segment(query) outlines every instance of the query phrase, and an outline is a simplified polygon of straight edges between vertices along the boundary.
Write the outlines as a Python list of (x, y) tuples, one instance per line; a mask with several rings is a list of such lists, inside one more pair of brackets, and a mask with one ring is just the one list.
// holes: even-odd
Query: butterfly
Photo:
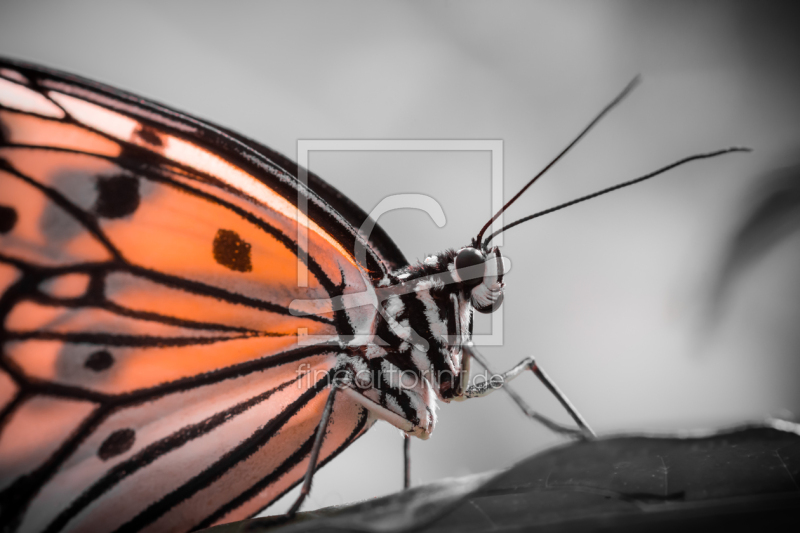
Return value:
[[(485, 233), (497, 214), (470, 243), (410, 264), (387, 234), (362, 209), (312, 172), (299, 179), (297, 166), (282, 155), (226, 129), (117, 89), (39, 66), (5, 59), (0, 60), (0, 367), (0, 523), (5, 531), (189, 531), (253, 516), (303, 481), (303, 489), (289, 514), (298, 510), (318, 470), (381, 419), (411, 435), (428, 439), (436, 424), (435, 401), (463, 400), (505, 389), (528, 415), (567, 435), (587, 437), (591, 429), (531, 358), (480, 384), (470, 380), (470, 362), (488, 365), (471, 343), (473, 311), (492, 313), (503, 303), (507, 262)], [(530, 369), (555, 393), (579, 427), (563, 427), (530, 410), (504, 383)], [(691, 157), (619, 187), (646, 179), (687, 161), (737, 149)], [(545, 171), (541, 172), (503, 207), (508, 207)], [(629, 86), (600, 116), (627, 94)], [(502, 231), (542, 213), (512, 223)]]

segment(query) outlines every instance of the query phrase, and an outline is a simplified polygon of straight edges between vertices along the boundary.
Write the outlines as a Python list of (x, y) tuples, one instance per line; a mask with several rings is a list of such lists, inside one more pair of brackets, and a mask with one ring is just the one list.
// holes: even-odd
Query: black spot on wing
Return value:
[(251, 254), (250, 255), (251, 245), (243, 240), (237, 233), (231, 230), (219, 229), (213, 243), (213, 255), (216, 262), (225, 267), (238, 272), (247, 272), (252, 271)]
[(128, 451), (133, 445), (135, 440), (135, 433), (133, 429), (125, 428), (116, 431), (110, 434), (102, 444), (98, 451), (98, 456), (104, 461)]
[(99, 217), (115, 219), (127, 216), (135, 212), (140, 203), (139, 180), (134, 177), (126, 175), (120, 175), (109, 177), (100, 177), (96, 183), (96, 187), (98, 195), (93, 210)]
[[(114, 466), (82, 494), (48, 526), (44, 533), (61, 531), (71, 519), (106, 492), (110, 490), (123, 480), (137, 472), (171, 451), (176, 450), (195, 439), (206, 435), (232, 418), (245, 412), (252, 407), (267, 400), (274, 394), (298, 382), (302, 376), (298, 376), (284, 383), (277, 387), (238, 404), (228, 409), (218, 412), (198, 423), (185, 426), (166, 437), (151, 443), (130, 457)], [(309, 443), (307, 453), (311, 450)], [(312, 432), (311, 441), (315, 436)]]
[(0, 233), (4, 234), (10, 232), (14, 227), (16, 223), (18, 218), (16, 210), (14, 208), (0, 205)]
[(154, 502), (116, 530), (118, 532), (137, 532), (144, 529), (166, 513), (218, 480), (228, 471), (249, 458), (256, 451), (264, 446), (281, 431), (288, 421), (307, 405), (315, 397), (329, 386), (336, 370), (332, 369), (293, 402), (285, 407), (280, 413), (223, 455), (219, 459), (179, 487)]
[(133, 134), (149, 145), (157, 147), (161, 147), (163, 143), (160, 137), (157, 132), (153, 129), (146, 126), (142, 125)]
[(84, 364), (85, 367), (96, 372), (100, 372), (109, 368), (114, 364), (114, 357), (106, 350), (99, 350), (89, 355)]

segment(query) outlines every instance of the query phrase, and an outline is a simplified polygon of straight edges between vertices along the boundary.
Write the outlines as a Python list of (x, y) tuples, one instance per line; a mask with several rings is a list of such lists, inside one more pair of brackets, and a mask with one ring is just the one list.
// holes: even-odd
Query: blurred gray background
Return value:
[[(800, 38), (795, 26), (799, 11), (790, 4), (745, 2), (365, 2), (49, 2), (4, 0), (0, 6), (0, 54), (69, 71), (137, 93), (236, 130), (295, 158), (297, 139), (503, 139), (505, 150), (505, 195), (507, 199), (569, 141), (637, 72), (645, 83), (509, 211), (507, 221), (642, 174), (690, 154), (735, 145), (750, 145), (756, 152), (695, 163), (643, 184), (520, 226), (506, 234), (503, 251), (513, 262), (504, 304), (505, 346), (484, 349), (498, 370), (534, 354), (598, 432), (603, 434), (713, 428), (774, 415), (788, 417), (800, 412), (800, 304), (800, 239), (797, 235), (774, 247), (738, 278), (713, 328), (703, 327), (708, 298), (726, 248), (762, 174), (796, 160), (800, 143)], [(369, 211), (386, 194), (408, 192), (429, 194), (441, 203), (449, 220), (442, 230), (419, 211), (396, 211), (380, 221), (410, 259), (467, 243), (489, 215), (489, 153), (351, 153), (313, 153), (310, 167)], [(413, 441), (413, 483), (504, 467), (561, 440), (528, 420), (499, 392), (485, 399), (441, 406), (439, 424), (429, 442)], [(401, 439), (397, 430), (381, 422), (317, 476), (306, 510), (390, 493), (401, 487)], [(541, 412), (567, 422), (557, 404), (531, 375), (514, 384)]]

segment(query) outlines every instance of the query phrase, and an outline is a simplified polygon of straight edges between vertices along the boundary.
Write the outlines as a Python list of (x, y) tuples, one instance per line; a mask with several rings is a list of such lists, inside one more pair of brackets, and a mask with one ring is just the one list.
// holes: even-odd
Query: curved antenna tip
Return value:
[(635, 88), (642, 83), (642, 74), (636, 74), (628, 83), (623, 90), (622, 90), (618, 99), (620, 99), (628, 94)]
[(689, 156), (643, 176), (618, 184), (596, 192), (522, 218), (505, 226), (489, 235), (484, 241), (483, 246), (487, 247), (489, 242), (498, 234), (527, 221), (531, 220), (540, 216), (551, 213), (576, 204), (643, 181), (654, 177), (676, 167), (695, 160), (706, 159), (734, 152), (752, 152), (753, 150), (748, 147), (730, 147), (728, 148)]

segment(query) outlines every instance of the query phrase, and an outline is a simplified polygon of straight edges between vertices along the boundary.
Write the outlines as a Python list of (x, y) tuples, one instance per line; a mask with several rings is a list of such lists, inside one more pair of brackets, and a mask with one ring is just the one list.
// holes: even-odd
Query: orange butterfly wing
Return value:
[[(295, 299), (327, 300), (345, 294), (369, 293), (388, 268), (405, 261), (381, 230), (367, 245), (366, 277), (352, 255), (362, 212), (316, 176), (309, 175), (309, 189), (296, 181), (283, 157), (227, 131), (107, 87), (28, 65), (0, 60), (0, 271), (0, 312), (4, 318), (0, 372), (0, 494), (0, 522), (22, 531), (182, 531), (251, 516), (293, 487), (303, 476), (340, 341), (371, 330), (375, 309), (371, 306), (335, 311), (318, 305), (316, 315), (293, 317), (288, 308)], [(338, 397), (320, 459), (328, 461), (368, 428), (372, 421), (365, 409)], [(307, 258), (297, 250), (298, 223), (308, 225)], [(308, 268), (308, 287), (297, 287), (298, 260)], [(298, 193), (308, 198), (308, 217), (296, 211)]]

